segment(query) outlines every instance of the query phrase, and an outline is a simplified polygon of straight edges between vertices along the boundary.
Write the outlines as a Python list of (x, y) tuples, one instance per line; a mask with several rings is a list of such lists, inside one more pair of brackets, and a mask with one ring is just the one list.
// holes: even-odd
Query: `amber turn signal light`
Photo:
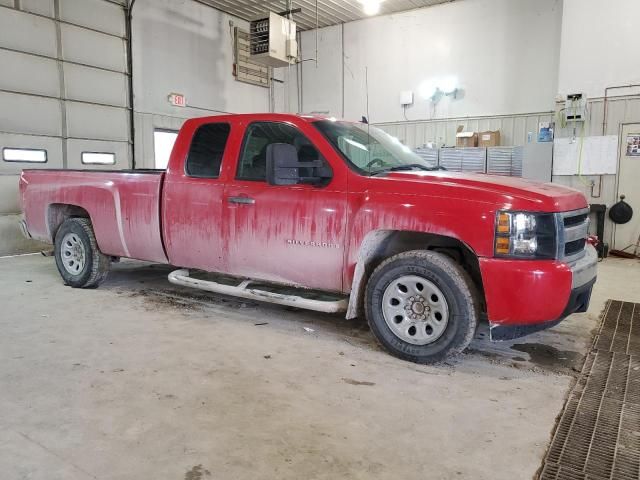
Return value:
[(496, 240), (495, 248), (495, 252), (498, 254), (507, 255), (510, 253), (510, 238), (508, 237), (497, 237)]
[(501, 212), (498, 216), (496, 229), (498, 233), (510, 233), (511, 216), (505, 212)]

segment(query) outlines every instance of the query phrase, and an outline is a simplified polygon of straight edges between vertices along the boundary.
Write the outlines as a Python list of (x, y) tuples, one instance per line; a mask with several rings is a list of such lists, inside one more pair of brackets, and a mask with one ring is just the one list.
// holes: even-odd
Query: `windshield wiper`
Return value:
[(426, 171), (431, 171), (444, 170), (444, 167), (438, 166), (431, 167), (420, 164), (408, 164), (404, 165), (399, 165), (379, 170), (370, 174), (373, 176), (383, 173), (386, 173), (398, 171), (414, 170), (416, 169)]

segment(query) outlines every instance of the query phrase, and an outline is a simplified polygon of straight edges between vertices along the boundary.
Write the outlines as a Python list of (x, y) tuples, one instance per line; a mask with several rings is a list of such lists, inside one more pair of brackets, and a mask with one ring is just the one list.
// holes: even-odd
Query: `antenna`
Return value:
[[(370, 130), (370, 126), (369, 101), (368, 78), (368, 68), (369, 67), (365, 66), (365, 86), (366, 108), (366, 122), (367, 126), (368, 156), (368, 165), (372, 164), (371, 163), (371, 141)], [(369, 172), (371, 171), (369, 166)]]

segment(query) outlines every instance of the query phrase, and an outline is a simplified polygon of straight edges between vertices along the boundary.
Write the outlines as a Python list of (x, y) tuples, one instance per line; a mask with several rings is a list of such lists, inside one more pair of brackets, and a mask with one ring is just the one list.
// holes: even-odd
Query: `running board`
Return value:
[(346, 311), (348, 303), (348, 299), (343, 299), (332, 301), (316, 300), (294, 295), (289, 295), (262, 290), (254, 288), (250, 288), (251, 280), (245, 280), (236, 286), (223, 284), (212, 281), (198, 279), (190, 277), (190, 273), (188, 269), (180, 269), (172, 272), (168, 275), (169, 282), (178, 285), (195, 288), (211, 292), (249, 299), (328, 313), (337, 313)]

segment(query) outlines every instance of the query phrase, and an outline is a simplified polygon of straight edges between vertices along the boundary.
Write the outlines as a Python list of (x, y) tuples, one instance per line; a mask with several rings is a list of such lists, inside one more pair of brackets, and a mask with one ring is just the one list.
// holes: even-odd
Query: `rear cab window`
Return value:
[(210, 123), (199, 126), (193, 137), (185, 165), (185, 172), (187, 176), (199, 178), (219, 178), (221, 166), (231, 127), (228, 123)]

